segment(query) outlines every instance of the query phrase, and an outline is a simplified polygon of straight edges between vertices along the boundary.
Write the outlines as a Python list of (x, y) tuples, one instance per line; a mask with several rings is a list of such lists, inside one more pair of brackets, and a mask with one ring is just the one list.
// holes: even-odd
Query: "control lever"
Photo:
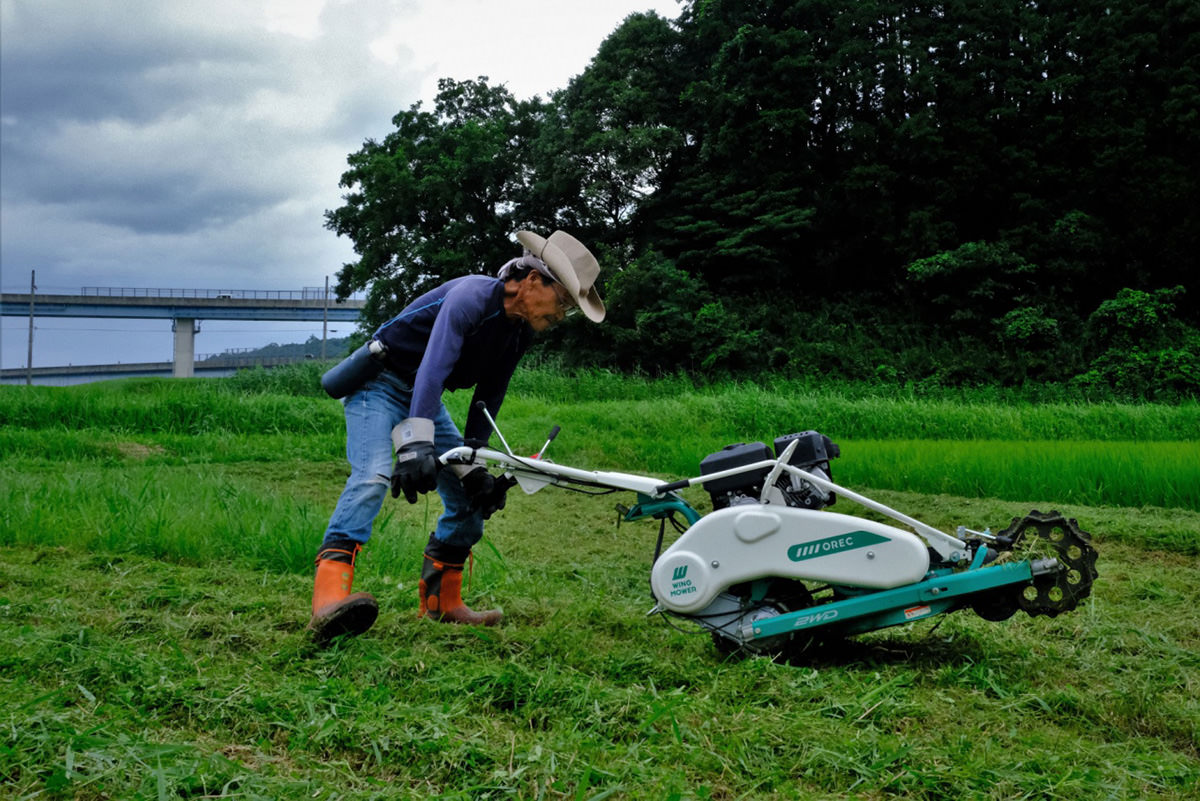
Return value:
[(539, 459), (543, 458), (545, 451), (561, 430), (560, 426), (554, 425), (549, 433), (548, 438), (540, 450), (531, 457), (534, 459)]
[(474, 406), (481, 411), (493, 430), (497, 435), (505, 450), (508, 455), (517, 458), (509, 446), (503, 435), (500, 431), (495, 421), (486, 408), (486, 404), (482, 401), (478, 401)]

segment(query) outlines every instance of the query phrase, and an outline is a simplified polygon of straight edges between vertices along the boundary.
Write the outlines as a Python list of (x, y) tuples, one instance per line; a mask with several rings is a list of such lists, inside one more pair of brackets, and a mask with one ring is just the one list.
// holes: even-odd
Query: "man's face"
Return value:
[(560, 322), (574, 306), (565, 287), (556, 282), (544, 283), (541, 276), (535, 272), (531, 272), (519, 285), (518, 297), (522, 302), (518, 316), (526, 320), (534, 331), (541, 332)]

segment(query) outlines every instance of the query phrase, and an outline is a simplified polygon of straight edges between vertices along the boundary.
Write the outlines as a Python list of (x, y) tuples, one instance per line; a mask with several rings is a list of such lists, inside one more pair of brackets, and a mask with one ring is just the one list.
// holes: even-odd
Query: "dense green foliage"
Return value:
[(1196, 252), (1200, 254), (1200, 9), (1185, 0), (1052, 3), (1017, 0), (925, 4), (824, 0), (688, 0), (676, 20), (633, 14), (605, 40), (585, 71), (547, 99), (516, 100), (503, 86), (444, 80), (432, 112), (417, 105), (395, 116), (395, 131), (350, 156), (344, 205), (326, 215), (329, 228), (352, 239), (360, 258), (340, 271), (339, 293), (369, 288), (368, 327), (378, 323), (431, 284), (463, 273), (492, 271), (512, 254), (513, 230), (567, 228), (592, 246), (605, 266), (603, 290), (612, 314), (599, 330), (573, 320), (549, 337), (544, 347), (568, 363), (716, 376), (776, 371), (859, 380), (886, 378), (946, 385), (1056, 383), (1119, 391), (1124, 397), (1171, 399), (1200, 393)]
[[(573, 376), (550, 370), (519, 371), (501, 421), (514, 447), (539, 446), (551, 422), (564, 426), (550, 455), (580, 467), (691, 475), (700, 456), (726, 443), (812, 425), (843, 441), (834, 478), (942, 529), (1003, 525), (1035, 505), (1053, 504), (1092, 533), (1101, 556), (1092, 598), (1069, 615), (988, 622), (966, 612), (865, 635), (792, 665), (721, 658), (704, 637), (648, 619), (647, 577), (657, 528), (650, 524), (613, 525), (613, 499), (551, 490), (512, 498), (477, 549), (467, 596), (507, 613), (498, 630), (451, 627), (415, 620), (421, 548), (439, 504), (388, 502), (357, 568), (355, 587), (378, 597), (382, 615), (369, 635), (317, 651), (306, 637), (313, 555), (346, 472), (340, 405), (319, 395), (316, 364), (221, 379), (135, 379), (68, 387), (0, 387), (0, 638), (0, 784), (12, 798), (479, 799), (754, 799), (800, 801), (1101, 798), (1171, 801), (1193, 797), (1200, 777), (1200, 629), (1195, 559), (1200, 550), (1197, 404), (1029, 403), (993, 390), (920, 395), (871, 387), (807, 388), (797, 383), (695, 385), (679, 377), (654, 381), (595, 370)], [(1108, 481), (1090, 500), (1059, 481), (1064, 471)], [(967, 483), (914, 491), (909, 482), (957, 475)], [(466, 397), (449, 397), (460, 420)], [(1162, 509), (1137, 499), (1156, 492)], [(684, 493), (702, 509), (702, 490)]]

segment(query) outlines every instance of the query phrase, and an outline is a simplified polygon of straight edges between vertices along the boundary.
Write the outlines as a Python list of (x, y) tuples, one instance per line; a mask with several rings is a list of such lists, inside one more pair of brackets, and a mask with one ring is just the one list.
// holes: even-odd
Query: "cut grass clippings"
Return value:
[(676, 632), (645, 616), (647, 554), (629, 555), (623, 547), (541, 561), (528, 557), (553, 541), (522, 536), (522, 557), (508, 553), (505, 572), (489, 564), (474, 576), (473, 597), (505, 606), (509, 619), (498, 629), (454, 628), (415, 620), (414, 582), (420, 542), (408, 542), (410, 569), (401, 580), (364, 567), (359, 581), (378, 595), (384, 614), (369, 635), (320, 651), (303, 636), (309, 578), (256, 570), (219, 560), (200, 566), (55, 548), (0, 551), (0, 628), (10, 646), (0, 658), (7, 733), (0, 775), (16, 796), (155, 798), (169, 796), (263, 798), (589, 798), (609, 790), (617, 798), (1083, 798), (1186, 799), (1200, 778), (1197, 738), (1200, 632), (1190, 611), (1198, 600), (1191, 568), (1184, 559), (1115, 546), (1106, 549), (1094, 598), (1070, 616), (989, 623), (966, 613), (862, 637), (807, 664), (779, 665), (764, 659), (721, 660), (705, 638)]

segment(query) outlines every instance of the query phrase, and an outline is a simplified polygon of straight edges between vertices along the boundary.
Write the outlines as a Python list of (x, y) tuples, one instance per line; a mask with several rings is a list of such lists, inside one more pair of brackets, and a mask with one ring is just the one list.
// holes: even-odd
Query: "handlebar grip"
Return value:
[(657, 493), (662, 494), (685, 488), (690, 485), (691, 481), (687, 479), (677, 481), (661, 485), (655, 488)]
[(560, 426), (554, 425), (550, 432), (548, 436), (548, 442), (553, 441), (558, 434), (561, 430)]

